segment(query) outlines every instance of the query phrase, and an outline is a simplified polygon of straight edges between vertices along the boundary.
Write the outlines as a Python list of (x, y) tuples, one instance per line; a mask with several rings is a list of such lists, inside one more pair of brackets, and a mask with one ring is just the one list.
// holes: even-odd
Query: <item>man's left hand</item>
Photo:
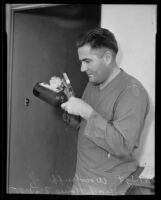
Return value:
[(88, 120), (91, 115), (93, 111), (93, 108), (88, 104), (86, 102), (79, 98), (74, 97), (70, 97), (70, 99), (66, 102), (62, 104), (61, 103), (61, 108), (68, 112), (70, 114), (76, 115), (80, 116), (85, 119)]

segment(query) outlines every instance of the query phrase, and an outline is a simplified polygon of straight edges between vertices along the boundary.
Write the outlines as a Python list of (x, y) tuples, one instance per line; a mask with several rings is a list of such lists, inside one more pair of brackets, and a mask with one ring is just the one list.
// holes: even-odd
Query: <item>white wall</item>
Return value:
[(156, 23), (156, 5), (122, 5), (102, 4), (102, 12), (101, 27), (111, 30), (114, 34), (118, 42), (119, 48), (119, 52), (117, 57), (117, 61), (120, 66), (128, 73), (134, 76), (139, 80), (140, 80), (148, 92), (150, 97), (151, 109), (144, 128), (143, 135), (141, 142), (140, 149), (138, 150), (136, 155), (138, 156), (140, 161), (140, 165), (146, 166), (145, 165), (154, 167), (154, 145), (155, 141), (154, 138), (155, 131), (154, 133), (155, 122), (154, 118), (155, 108), (155, 45)]

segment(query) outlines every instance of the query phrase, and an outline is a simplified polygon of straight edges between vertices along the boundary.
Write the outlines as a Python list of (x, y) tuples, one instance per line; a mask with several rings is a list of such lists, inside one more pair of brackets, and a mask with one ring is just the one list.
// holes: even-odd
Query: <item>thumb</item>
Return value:
[(66, 105), (66, 103), (62, 103), (61, 106), (62, 109), (64, 109)]

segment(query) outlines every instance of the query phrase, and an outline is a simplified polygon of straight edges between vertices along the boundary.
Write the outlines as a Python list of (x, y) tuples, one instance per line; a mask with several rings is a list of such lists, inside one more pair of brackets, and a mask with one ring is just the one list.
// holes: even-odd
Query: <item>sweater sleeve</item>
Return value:
[(118, 157), (122, 157), (130, 155), (137, 146), (138, 146), (141, 133), (144, 126), (146, 116), (149, 110), (149, 100), (146, 92), (136, 86), (132, 86), (125, 90), (127, 91), (122, 92), (115, 103), (113, 120), (108, 121), (95, 111), (92, 114), (88, 121), (85, 129), (84, 134), (97, 145), (106, 150), (113, 155)]

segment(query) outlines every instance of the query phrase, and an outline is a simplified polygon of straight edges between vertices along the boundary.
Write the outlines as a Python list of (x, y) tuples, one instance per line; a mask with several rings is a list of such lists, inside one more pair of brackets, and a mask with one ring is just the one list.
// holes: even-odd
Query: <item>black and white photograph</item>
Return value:
[(137, 195), (155, 195), (155, 87), (156, 53), (157, 15), (157, 4), (83, 4), (79, 3), (73, 4), (56, 4), (44, 3), (26, 4), (6, 3), (4, 7), (5, 19), (6, 52), (7, 94), (7, 133), (5, 133), (7, 142), (6, 153), (6, 194), (32, 194), (49, 196), (56, 195), (68, 195), (72, 197), (79, 195), (110, 196)]

